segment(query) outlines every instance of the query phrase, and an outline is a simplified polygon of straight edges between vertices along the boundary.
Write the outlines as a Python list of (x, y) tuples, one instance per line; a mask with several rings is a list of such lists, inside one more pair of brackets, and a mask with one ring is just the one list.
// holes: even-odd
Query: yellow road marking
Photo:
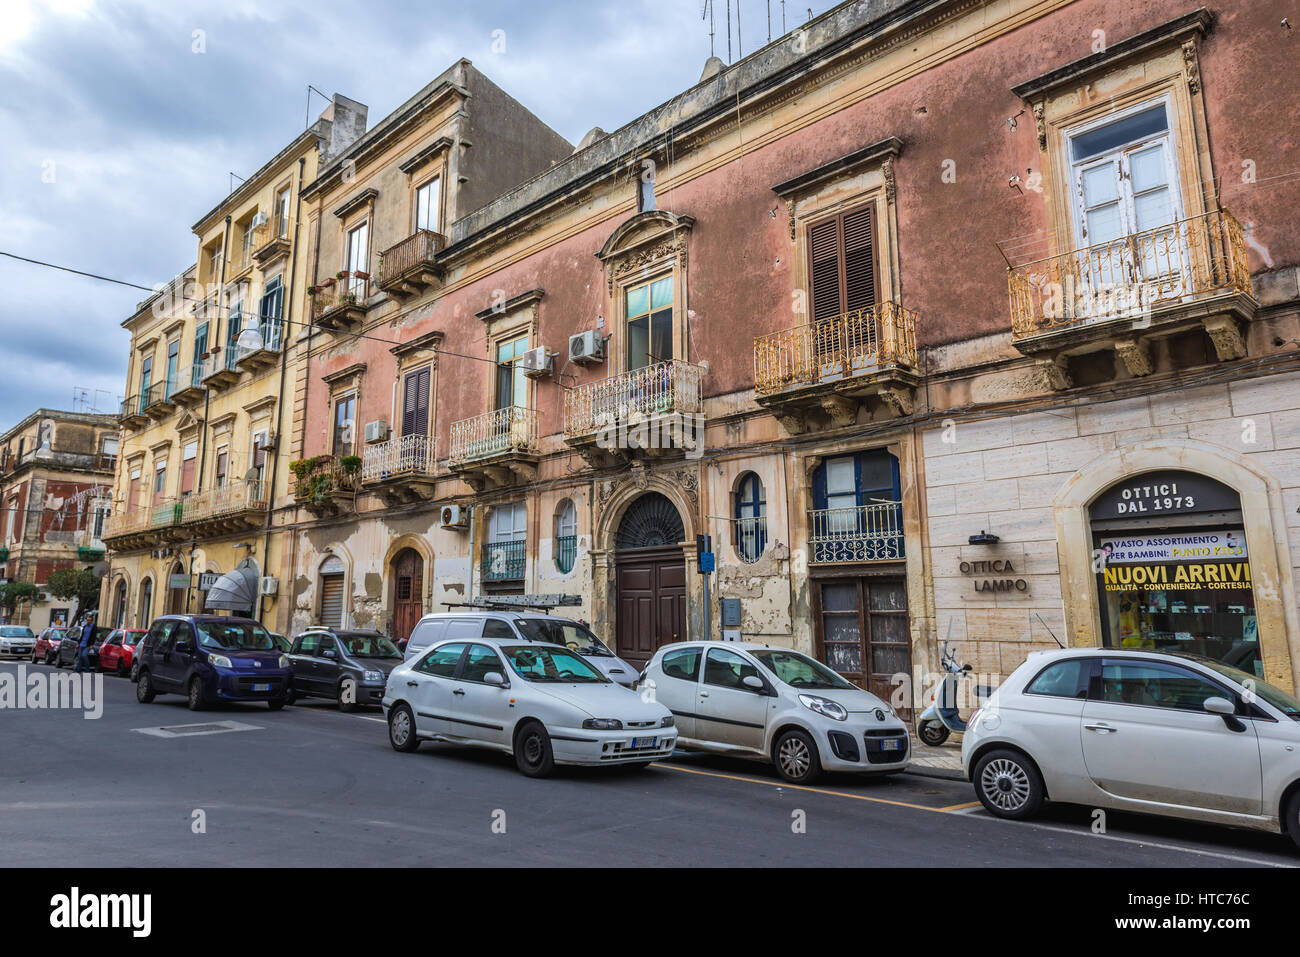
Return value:
[(655, 762), (655, 767), (687, 773), (714, 777), (787, 789), (858, 800), (874, 803), (903, 807), (939, 813), (971, 806), (970, 804), (955, 805), (947, 808), (935, 808), (918, 804), (864, 795), (812, 787), (795, 785), (782, 781), (771, 781), (749, 777), (684, 767), (677, 765)]
[(941, 812), (951, 812), (981, 806), (981, 802), (977, 800), (936, 809)]

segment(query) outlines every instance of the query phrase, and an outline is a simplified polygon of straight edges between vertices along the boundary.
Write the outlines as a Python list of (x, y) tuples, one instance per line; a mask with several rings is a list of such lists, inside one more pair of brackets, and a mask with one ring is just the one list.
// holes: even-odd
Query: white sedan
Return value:
[(672, 753), (678, 737), (669, 709), (611, 681), (577, 653), (558, 645), (514, 639), (478, 638), (470, 641), (442, 641), (394, 669), (389, 676), (382, 702), (394, 750), (412, 752), (425, 740), (444, 741), (512, 753), (521, 772), (534, 778), (548, 775), (556, 764), (645, 766)]
[(1033, 654), (1001, 686), (970, 722), (961, 747), (964, 768), (986, 810), (999, 817), (1019, 820), (1033, 815), (1048, 800), (1156, 814), (1287, 833), (1300, 845), (1300, 700), (1254, 676), (1205, 658), (1173, 653), (1103, 649), (1068, 649)]

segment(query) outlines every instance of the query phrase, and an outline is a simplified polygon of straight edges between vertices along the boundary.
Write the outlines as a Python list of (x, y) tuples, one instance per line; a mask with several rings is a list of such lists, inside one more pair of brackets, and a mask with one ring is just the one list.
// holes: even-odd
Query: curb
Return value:
[(966, 778), (962, 771), (913, 765), (909, 765), (903, 773), (919, 776), (965, 782)]

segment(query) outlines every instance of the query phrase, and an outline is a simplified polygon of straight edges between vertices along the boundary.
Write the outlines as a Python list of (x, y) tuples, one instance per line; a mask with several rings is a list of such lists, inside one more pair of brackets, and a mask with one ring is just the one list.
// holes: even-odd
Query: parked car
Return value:
[(405, 658), (409, 660), (442, 639), (485, 637), (556, 643), (564, 646), (588, 659), (603, 674), (611, 680), (628, 688), (634, 687), (638, 677), (636, 669), (618, 657), (582, 623), (569, 619), (540, 613), (493, 609), (470, 612), (431, 613), (422, 617), (413, 630), (404, 648)]
[(905, 770), (911, 754), (907, 726), (880, 697), (855, 686), (821, 662), (791, 650), (752, 643), (681, 642), (663, 646), (652, 657), (642, 675), (640, 690), (670, 709), (676, 717), (681, 748), (770, 761), (785, 780), (801, 784), (814, 780), (822, 770), (889, 773)]
[(678, 734), (668, 709), (608, 680), (589, 660), (560, 645), (523, 641), (513, 635), (507, 638), (452, 636), (397, 666), (389, 675), (383, 701), (392, 748), (405, 752), (415, 751), (424, 740), (448, 741), (512, 753), (519, 771), (534, 778), (549, 775), (556, 764), (645, 766), (672, 753)]
[(335, 699), (341, 711), (352, 712), (360, 706), (381, 704), (389, 672), (403, 661), (403, 656), (389, 639), (377, 631), (339, 630), (320, 628), (303, 632), (297, 636), (288, 655), (294, 674), (293, 694), (295, 698), (313, 696)]
[(167, 615), (153, 621), (142, 652), (137, 684), (137, 701), (151, 703), (159, 693), (186, 694), (189, 708), (196, 711), (216, 702), (265, 702), (273, 711), (282, 708), (292, 696), (293, 674), (288, 657), (279, 651), (267, 631), (256, 620), (212, 615)]
[(129, 675), (132, 682), (138, 682), (141, 659), (145, 650), (148, 646), (151, 638), (155, 634), (150, 630), (146, 629), (143, 636), (139, 641), (135, 648), (132, 659)]
[(25, 657), (30, 655), (36, 642), (36, 635), (28, 626), (2, 625), (0, 629), (0, 657)]
[(112, 631), (99, 649), (98, 661), (100, 670), (104, 672), (112, 671), (120, 677), (125, 677), (132, 668), (136, 646), (146, 633), (145, 629), (117, 629)]
[(962, 745), (962, 763), (984, 807), (995, 816), (1017, 820), (1033, 816), (1047, 800), (1156, 814), (1288, 833), (1300, 846), (1300, 700), (1254, 676), (1203, 657), (1167, 652), (1107, 649), (1067, 649), (1034, 653), (1008, 677), (970, 723)]
[[(82, 626), (73, 626), (65, 631), (65, 640), (61, 641), (54, 662), (56, 669), (66, 666), (75, 667), (77, 660), (82, 630)], [(96, 627), (93, 632), (89, 654), (89, 664), (92, 669), (98, 667), (98, 658), (99, 648), (113, 631), (106, 627)]]
[(271, 638), (275, 645), (275, 647), (283, 653), (288, 654), (292, 646), (292, 642), (287, 637), (282, 634), (273, 632), (269, 632)]
[(67, 629), (60, 627), (45, 628), (37, 638), (32, 650), (31, 657), (32, 663), (53, 664), (61, 642), (65, 637)]

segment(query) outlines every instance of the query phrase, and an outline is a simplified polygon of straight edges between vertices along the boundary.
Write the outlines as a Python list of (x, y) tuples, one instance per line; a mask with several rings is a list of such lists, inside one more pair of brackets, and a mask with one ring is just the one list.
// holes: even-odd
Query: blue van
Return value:
[(255, 619), (210, 615), (168, 615), (155, 619), (146, 635), (137, 684), (137, 701), (151, 703), (158, 694), (186, 694), (189, 708), (196, 711), (216, 702), (266, 702), (272, 711), (281, 709), (293, 694), (293, 671), (289, 659), (280, 651), (270, 634)]

